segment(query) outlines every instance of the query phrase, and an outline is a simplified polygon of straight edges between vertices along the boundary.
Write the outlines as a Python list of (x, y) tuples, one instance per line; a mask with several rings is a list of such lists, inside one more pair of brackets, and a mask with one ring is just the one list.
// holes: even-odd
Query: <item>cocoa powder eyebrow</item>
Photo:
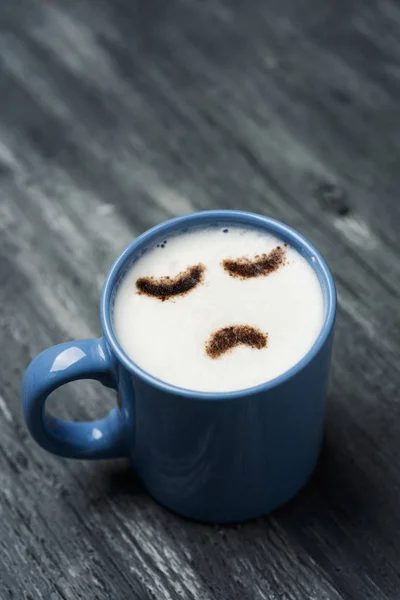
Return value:
[(201, 283), (204, 277), (205, 267), (202, 263), (194, 266), (187, 267), (185, 271), (181, 272), (173, 278), (169, 276), (164, 276), (157, 278), (151, 276), (147, 277), (140, 277), (136, 282), (136, 286), (138, 293), (157, 298), (162, 301), (164, 301), (176, 296), (185, 295)]
[(223, 260), (222, 265), (224, 269), (231, 277), (238, 277), (242, 279), (246, 279), (268, 275), (275, 271), (285, 263), (285, 251), (281, 246), (277, 246), (267, 254), (256, 255), (254, 259), (250, 259), (246, 257), (242, 257), (237, 259), (227, 259)]

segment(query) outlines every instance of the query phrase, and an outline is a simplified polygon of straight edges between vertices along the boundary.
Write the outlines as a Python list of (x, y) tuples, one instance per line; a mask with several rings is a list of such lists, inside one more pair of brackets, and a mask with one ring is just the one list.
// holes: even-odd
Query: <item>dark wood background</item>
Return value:
[[(400, 203), (400, 6), (395, 0), (3, 0), (0, 8), (0, 600), (191, 600), (396, 600), (400, 598), (400, 431), (399, 362), (400, 340)], [(282, 219), (310, 238), (328, 259), (338, 284), (339, 311), (328, 407), (325, 445), (316, 475), (297, 498), (271, 516), (239, 527), (222, 528), (187, 522), (155, 504), (141, 489), (123, 462), (74, 462), (47, 455), (27, 435), (20, 409), (20, 380), (29, 361), (43, 348), (65, 340), (99, 334), (98, 300), (103, 279), (115, 257), (139, 233), (166, 218), (195, 210), (215, 207), (246, 209)], [(66, 417), (91, 419), (105, 413), (116, 399), (98, 384), (79, 383), (67, 387), (50, 400), (54, 411)]]

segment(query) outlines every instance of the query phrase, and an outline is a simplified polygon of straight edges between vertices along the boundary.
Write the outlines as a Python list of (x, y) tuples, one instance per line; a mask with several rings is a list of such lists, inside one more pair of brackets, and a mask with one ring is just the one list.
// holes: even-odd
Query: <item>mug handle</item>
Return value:
[(24, 376), (22, 387), (22, 404), (25, 421), (32, 436), (38, 444), (51, 453), (69, 458), (86, 459), (101, 459), (127, 456), (123, 440), (123, 424), (119, 409), (114, 407), (104, 419), (87, 422), (71, 422), (46, 414), (45, 405), (48, 396), (59, 387), (74, 380), (91, 379), (100, 381), (103, 385), (116, 389), (116, 382), (114, 373), (112, 356), (103, 337), (98, 339), (87, 339), (59, 344), (40, 353), (30, 364)]

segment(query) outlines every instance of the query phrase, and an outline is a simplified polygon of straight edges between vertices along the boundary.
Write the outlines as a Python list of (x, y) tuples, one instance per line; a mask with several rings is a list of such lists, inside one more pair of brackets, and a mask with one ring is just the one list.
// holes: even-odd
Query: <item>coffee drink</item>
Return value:
[(272, 380), (294, 366), (310, 349), (320, 333), (324, 317), (324, 303), (321, 287), (311, 264), (292, 247), (261, 229), (228, 225), (210, 227), (183, 232), (161, 239), (138, 258), (123, 278), (116, 294), (113, 315), (115, 333), (125, 353), (141, 368), (162, 381), (183, 388), (197, 391), (222, 392), (244, 389)]

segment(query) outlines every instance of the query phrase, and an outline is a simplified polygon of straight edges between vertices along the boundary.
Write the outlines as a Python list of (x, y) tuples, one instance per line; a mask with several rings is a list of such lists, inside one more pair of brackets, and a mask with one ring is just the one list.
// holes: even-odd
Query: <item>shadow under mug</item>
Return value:
[[(29, 431), (38, 444), (51, 453), (70, 458), (93, 459), (128, 457), (145, 487), (156, 500), (182, 515), (199, 520), (215, 522), (238, 522), (266, 514), (288, 500), (306, 483), (316, 464), (323, 435), (325, 404), (336, 310), (336, 294), (333, 278), (323, 258), (305, 238), (288, 226), (266, 217), (245, 212), (217, 210), (196, 213), (162, 223), (141, 235), (124, 251), (111, 268), (104, 285), (101, 301), (102, 338), (68, 342), (45, 350), (32, 361), (25, 374), (22, 389), (23, 412)], [(172, 233), (200, 226), (219, 223), (262, 228), (292, 246), (307, 259), (318, 277), (324, 297), (324, 321), (320, 334), (312, 347), (296, 365), (277, 378), (252, 388), (226, 393), (205, 393), (178, 388), (155, 378), (129, 359), (119, 344), (113, 329), (113, 303), (118, 286), (125, 273), (145, 250)], [(103, 419), (91, 422), (69, 422), (46, 414), (45, 405), (48, 395), (65, 383), (84, 378), (94, 379), (116, 390), (118, 405)]]

